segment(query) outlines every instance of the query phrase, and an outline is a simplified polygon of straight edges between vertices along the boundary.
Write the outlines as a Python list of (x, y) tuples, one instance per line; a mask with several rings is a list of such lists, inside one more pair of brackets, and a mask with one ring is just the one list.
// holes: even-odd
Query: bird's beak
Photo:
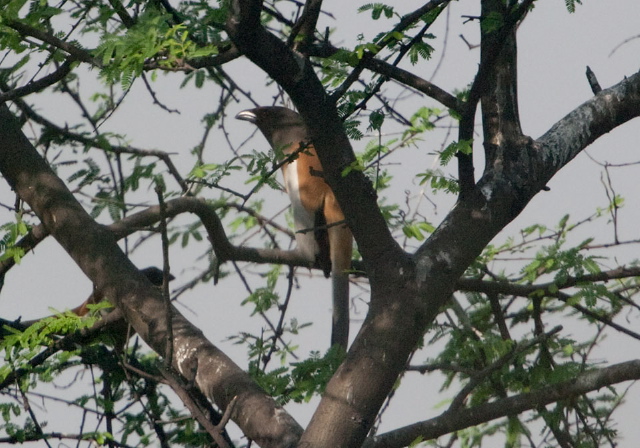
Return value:
[(255, 124), (257, 120), (257, 117), (255, 113), (251, 110), (245, 110), (238, 113), (235, 118), (239, 120), (247, 121), (252, 123)]

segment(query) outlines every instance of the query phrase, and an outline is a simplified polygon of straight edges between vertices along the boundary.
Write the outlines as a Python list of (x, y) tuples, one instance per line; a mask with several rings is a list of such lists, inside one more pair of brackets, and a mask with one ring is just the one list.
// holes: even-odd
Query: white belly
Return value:
[(315, 238), (313, 229), (315, 224), (315, 213), (311, 212), (304, 208), (300, 196), (299, 184), (298, 180), (297, 159), (284, 167), (283, 171), (286, 190), (290, 198), (294, 221), (294, 227), (296, 234), (297, 249), (310, 261), (314, 263), (317, 252), (319, 251)]

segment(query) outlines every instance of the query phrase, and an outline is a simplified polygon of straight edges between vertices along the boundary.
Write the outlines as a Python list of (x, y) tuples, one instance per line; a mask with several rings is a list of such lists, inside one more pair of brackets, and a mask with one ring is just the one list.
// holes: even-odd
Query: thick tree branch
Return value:
[[(198, 216), (206, 230), (213, 249), (220, 262), (231, 261), (240, 261), (262, 263), (284, 264), (294, 266), (300, 266), (309, 268), (309, 261), (295, 251), (282, 250), (278, 249), (254, 248), (232, 245), (216, 212), (216, 208), (202, 199), (191, 197), (184, 197), (166, 201), (166, 218), (172, 218), (184, 213), (192, 213)], [(118, 222), (112, 224), (108, 227), (118, 239), (125, 237), (143, 228), (148, 227), (158, 222), (161, 215), (159, 206), (152, 206), (145, 210), (129, 216)]]
[(291, 30), (291, 33), (288, 40), (289, 45), (293, 44), (293, 48), (303, 54), (306, 54), (309, 47), (313, 41), (318, 19), (321, 12), (322, 4), (322, 0), (306, 0), (302, 14)]
[(504, 23), (500, 29), (483, 33), (481, 48), (481, 63), (472, 90), (481, 94), (483, 131), (485, 152), (485, 165), (491, 168), (495, 166), (498, 170), (503, 161), (505, 152), (519, 150), (519, 143), (523, 138), (519, 115), (518, 103), (516, 21), (510, 14), (509, 8), (504, 6), (500, 1), (492, 0), (482, 0), (482, 19), (487, 21), (489, 16), (496, 15), (503, 18)]
[[(486, 165), (492, 164), (497, 156), (495, 146), (512, 146), (522, 135), (520, 127), (517, 99), (517, 91), (516, 28), (517, 23), (526, 13), (533, 0), (526, 0), (514, 10), (509, 9), (501, 0), (482, 0), (482, 21), (495, 20), (495, 16), (502, 17), (502, 22), (496, 30), (487, 25), (486, 30), (481, 27), (482, 33), (480, 65), (472, 84), (460, 123), (459, 141), (472, 141), (475, 123), (475, 117), (478, 103), (482, 98), (483, 112), (484, 142), (486, 153)], [(465, 198), (475, 186), (473, 155), (459, 152), (457, 156), (461, 199)]]
[(249, 376), (208, 340), (174, 308), (172, 322), (167, 322), (161, 294), (135, 267), (118, 246), (112, 233), (98, 224), (87, 214), (58, 177), (54, 174), (21, 131), (16, 121), (6, 106), (0, 106), (0, 172), (19, 196), (29, 204), (51, 234), (69, 254), (93, 283), (98, 293), (112, 301), (142, 338), (158, 353), (166, 353), (166, 334), (168, 325), (172, 325), (174, 336), (174, 353), (173, 368), (194, 381), (200, 390), (221, 408), (226, 408), (234, 397), (238, 396), (233, 418), (247, 436), (263, 447), (290, 447), (298, 438), (302, 430), (293, 419), (255, 384)]
[[(509, 35), (513, 33), (518, 21), (522, 19), (531, 5), (536, 0), (524, 0), (515, 11), (503, 11), (503, 21), (498, 30), (491, 32), (493, 40), (498, 44), (492, 47), (487, 46), (485, 50), (485, 54), (482, 61), (470, 90), (467, 104), (469, 108), (475, 109), (486, 89), (492, 80), (491, 76), (493, 69), (493, 64), (500, 54), (502, 50), (502, 45)], [(482, 4), (483, 8), (483, 14), (505, 8), (502, 2), (494, 0), (483, 0)]]
[(598, 138), (624, 123), (640, 115), (640, 73), (636, 73), (617, 84), (602, 91), (575, 109), (559, 121), (546, 133), (536, 141), (536, 146), (541, 152), (538, 157), (542, 160), (544, 170), (549, 174), (545, 177), (547, 181), (559, 170), (590, 144)]
[(493, 402), (465, 409), (459, 409), (432, 419), (410, 425), (373, 438), (366, 443), (365, 448), (395, 448), (407, 446), (419, 437), (429, 440), (466, 428), (490, 421), (495, 419), (517, 414), (544, 406), (548, 404), (575, 397), (626, 381), (640, 379), (640, 360), (634, 360), (601, 369), (597, 369), (580, 374), (577, 378), (544, 388), (534, 392), (513, 396)]
[[(324, 397), (301, 442), (314, 446), (357, 446), (372, 423), (375, 415), (413, 348), (421, 338), (428, 323), (432, 321), (449, 298), (459, 278), (491, 239), (522, 210), (534, 195), (544, 187), (549, 178), (567, 162), (549, 166), (548, 151), (531, 141), (524, 139), (506, 153), (501, 166), (489, 166), (475, 188), (455, 207), (410, 261), (394, 254), (395, 249), (370, 239), (378, 237), (376, 222), (369, 219), (372, 206), (360, 185), (348, 176), (342, 179), (334, 178), (341, 164), (349, 162), (349, 152), (336, 152), (344, 143), (341, 127), (334, 123), (335, 115), (327, 103), (325, 94), (308, 64), (289, 50), (283, 43), (260, 27), (259, 19), (260, 1), (234, 2), (234, 15), (229, 23), (230, 34), (239, 49), (274, 78), (291, 96), (312, 131), (312, 136), (330, 183), (343, 207), (363, 255), (372, 286), (371, 308), (346, 360), (329, 384)], [(350, 194), (357, 198), (357, 204), (350, 204), (345, 194)], [(623, 115), (628, 119), (639, 114), (640, 109)], [(376, 276), (384, 272), (384, 282), (376, 282)], [(385, 270), (375, 272), (378, 265)], [(406, 316), (413, 316), (409, 324)]]
[[(268, 73), (290, 96), (304, 120), (323, 167), (325, 178), (336, 195), (361, 252), (374, 291), (368, 316), (345, 361), (329, 383), (317, 411), (299, 443), (306, 447), (355, 447), (362, 443), (389, 391), (426, 326), (424, 309), (413, 301), (417, 298), (411, 282), (413, 269), (409, 258), (393, 239), (377, 205), (375, 192), (362, 173), (353, 169), (345, 177), (341, 173), (356, 161), (334, 104), (328, 97), (308, 60), (295, 53), (261, 26), (259, 16), (261, 4), (260, 0), (236, 1), (232, 2), (232, 13), (228, 22), (228, 32), (237, 47), (253, 62)], [(406, 323), (406, 315), (415, 315), (411, 323)], [(389, 326), (390, 322), (404, 322), (396, 327)]]
[[(466, 267), (494, 236), (522, 210), (535, 194), (539, 192), (554, 175), (594, 140), (633, 118), (640, 116), (640, 72), (607, 89), (577, 108), (553, 126), (548, 132), (535, 142), (523, 141), (518, 148), (512, 148), (504, 155), (501, 166), (487, 166), (475, 192), (469, 200), (459, 202), (427, 241), (416, 252), (414, 260), (428, 272), (439, 265), (441, 271), (436, 283), (445, 278), (444, 273), (459, 277), (444, 279), (457, 283), (462, 272), (452, 269), (460, 263)], [(442, 297), (443, 302), (438, 305), (443, 304), (447, 297)]]
[(541, 190), (552, 176), (595, 139), (627, 121), (640, 115), (640, 74), (636, 74), (610, 89), (604, 90), (598, 95), (569, 114), (558, 123), (537, 142), (522, 142), (519, 148), (513, 148), (505, 154), (502, 165), (498, 167), (487, 167), (475, 190), (464, 201), (460, 201), (426, 242), (419, 248), (414, 257), (417, 267), (418, 279), (425, 285), (424, 298), (429, 307), (429, 322), (438, 313), (437, 308), (445, 303), (462, 273), (500, 230), (518, 215), (535, 194)]
[(458, 288), (465, 291), (471, 291), (487, 293), (527, 296), (534, 293), (540, 293), (544, 295), (552, 293), (552, 290), (564, 289), (576, 286), (576, 285), (597, 282), (606, 282), (612, 280), (621, 279), (640, 276), (640, 268), (622, 266), (615, 269), (604, 271), (598, 273), (579, 276), (570, 276), (566, 278), (561, 282), (549, 282), (530, 285), (496, 281), (488, 281), (466, 278), (459, 279)]
[[(260, 27), (259, 19), (260, 1), (234, 2), (234, 14), (229, 23), (229, 32), (238, 48), (268, 73), (289, 93), (309, 126), (328, 180), (343, 207), (363, 255), (372, 286), (372, 299), (369, 314), (345, 361), (329, 384), (325, 395), (301, 442), (314, 446), (357, 446), (372, 423), (375, 415), (412, 349), (420, 339), (426, 326), (438, 313), (439, 307), (448, 300), (459, 278), (491, 239), (524, 208), (529, 201), (565, 163), (550, 167), (544, 149), (530, 141), (522, 140), (505, 155), (503, 165), (487, 167), (477, 186), (456, 206), (413, 258), (416, 265), (395, 254), (391, 246), (380, 246), (377, 233), (378, 223), (369, 219), (372, 207), (364, 190), (351, 175), (341, 179), (335, 177), (340, 167), (350, 163), (350, 151), (336, 151), (343, 146), (347, 148), (341, 129), (335, 121), (335, 112), (327, 105), (326, 96), (307, 62), (289, 50), (283, 43)], [(358, 199), (356, 204), (348, 203), (347, 193)], [(487, 81), (480, 72), (477, 87)], [(384, 272), (384, 282), (376, 282), (376, 276)], [(469, 113), (469, 123), (473, 123), (473, 114)], [(400, 273), (401, 277), (396, 282), (393, 277)], [(385, 270), (376, 272), (377, 264)], [(492, 66), (487, 60), (485, 71)], [(409, 325), (406, 316), (413, 316)]]
[[(217, 214), (217, 210), (222, 207), (229, 207), (236, 208), (261, 220), (265, 219), (245, 207), (234, 204), (225, 204), (218, 206), (211, 205), (204, 200), (193, 197), (183, 197), (167, 201), (166, 218), (173, 218), (184, 213), (192, 213), (198, 216), (206, 230), (213, 249), (220, 263), (227, 261), (241, 261), (245, 262), (283, 264), (300, 267), (315, 268), (309, 265), (309, 260), (295, 251), (277, 249), (257, 248), (232, 245)], [(159, 206), (152, 206), (146, 209), (126, 217), (119, 221), (106, 226), (118, 240), (155, 225), (160, 219), (161, 215)], [(29, 233), (15, 244), (26, 252), (32, 250), (49, 235), (44, 226), (40, 224), (33, 227)], [(0, 262), (0, 278), (16, 263), (12, 257)], [(277, 226), (279, 230), (293, 236), (289, 230)]]

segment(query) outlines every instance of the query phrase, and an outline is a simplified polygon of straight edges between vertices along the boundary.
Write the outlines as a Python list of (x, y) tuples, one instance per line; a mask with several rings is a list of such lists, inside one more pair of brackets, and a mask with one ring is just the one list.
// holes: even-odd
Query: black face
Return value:
[[(140, 270), (140, 272), (144, 274), (150, 281), (154, 285), (158, 286), (162, 285), (163, 279), (163, 271), (156, 267), (148, 267)], [(170, 281), (175, 279), (174, 275), (169, 274), (168, 280)]]

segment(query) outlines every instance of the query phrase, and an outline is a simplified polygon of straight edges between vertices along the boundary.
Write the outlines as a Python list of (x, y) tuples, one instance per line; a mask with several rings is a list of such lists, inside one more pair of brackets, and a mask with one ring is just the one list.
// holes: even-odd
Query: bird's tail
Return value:
[(347, 225), (329, 226), (328, 233), (331, 253), (333, 310), (332, 325), (331, 346), (338, 344), (346, 350), (348, 345), (349, 325), (350, 324), (349, 313), (350, 298), (349, 295), (349, 271), (351, 267), (352, 247), (352, 235)]

